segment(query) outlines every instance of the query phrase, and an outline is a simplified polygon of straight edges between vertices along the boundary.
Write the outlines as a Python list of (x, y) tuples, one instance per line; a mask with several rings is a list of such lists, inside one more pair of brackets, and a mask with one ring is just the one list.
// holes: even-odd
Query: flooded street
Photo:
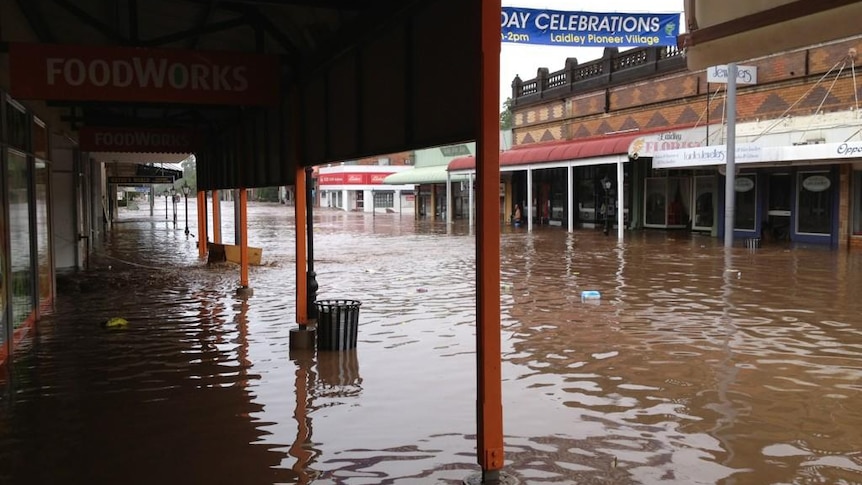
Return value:
[[(358, 350), (348, 352), (290, 353), (288, 335), (295, 326), (293, 208), (277, 204), (249, 204), (249, 245), (263, 248), (263, 265), (250, 268), (251, 299), (238, 299), (239, 268), (231, 264), (209, 265), (198, 259), (195, 239), (185, 237), (182, 206), (177, 227), (164, 219), (164, 206), (156, 204), (155, 215), (125, 213), (94, 258), (92, 274), (60, 279), (57, 309), (40, 323), (37, 337), (17, 357), (0, 386), (0, 483), (456, 484), (476, 471), (475, 240), (464, 220), (451, 226), (395, 215), (316, 211), (314, 248), (320, 299), (344, 298), (361, 300)], [(862, 253), (818, 248), (766, 246), (754, 251), (738, 248), (727, 254), (718, 239), (685, 233), (629, 232), (623, 245), (598, 231), (537, 228), (534, 232), (505, 227), (502, 236), (503, 399), (506, 471), (528, 484), (862, 484)], [(232, 204), (223, 203), (223, 242), (233, 242)], [(128, 329), (108, 330), (100, 324), (115, 316), (129, 320)], [(601, 300), (580, 301), (584, 290), (601, 291)]]

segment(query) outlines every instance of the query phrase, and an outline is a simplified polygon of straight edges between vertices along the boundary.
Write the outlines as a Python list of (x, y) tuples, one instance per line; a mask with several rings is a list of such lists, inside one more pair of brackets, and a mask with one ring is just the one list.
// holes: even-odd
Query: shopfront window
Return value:
[(588, 223), (596, 223), (599, 219), (599, 210), (601, 207), (601, 202), (598, 191), (596, 189), (596, 180), (597, 174), (596, 167), (582, 167), (577, 170), (577, 186), (575, 190), (578, 201), (578, 221)]
[(39, 296), (40, 302), (45, 303), (51, 300), (53, 293), (53, 285), (51, 251), (51, 241), (49, 228), (48, 211), (50, 190), (49, 185), (49, 166), (45, 161), (37, 159), (35, 165), (36, 213), (36, 220), (37, 254), (39, 281)]
[[(5, 286), (7, 282), (6, 277), (8, 270), (8, 263), (5, 258), (5, 252), (0, 248), (0, 350), (6, 345), (8, 325), (7, 318), (7, 311), (6, 290)], [(0, 210), (0, 234), (4, 235), (8, 233), (5, 216), (5, 211)], [(0, 187), (0, 200), (3, 200), (3, 193), (6, 187)], [(0, 152), (0, 161), (2, 161), (4, 153)]]
[(757, 188), (756, 181), (757, 179), (755, 174), (738, 174), (735, 179), (735, 209), (734, 230), (755, 231), (756, 227), (757, 201)]
[(689, 222), (691, 190), (690, 178), (681, 177), (658, 177), (656, 178), (647, 178), (645, 188), (645, 206), (644, 223), (646, 227), (682, 228), (687, 226)]
[(667, 189), (667, 178), (650, 178), (646, 180), (645, 201), (645, 224), (647, 227), (654, 226), (663, 227), (666, 222), (666, 213), (667, 199), (666, 195)]
[(862, 235), (862, 171), (854, 171), (852, 181), (853, 218), (852, 233), (858, 236)]
[(797, 232), (804, 234), (830, 234), (832, 223), (832, 206), (834, 186), (829, 172), (800, 172), (797, 176), (798, 185), (797, 212)]
[(30, 210), (30, 195), (29, 191), (27, 158), (23, 155), (10, 149), (7, 153), (7, 190), (9, 205), (9, 219), (8, 223), (10, 242), (10, 260), (9, 265), (10, 273), (12, 317), (12, 325), (13, 329), (21, 325), (30, 315), (34, 309), (33, 300), (33, 293), (31, 255), (31, 238), (29, 218)]
[(12, 100), (7, 98), (6, 113), (6, 120), (7, 140), (10, 146), (23, 150), (27, 150), (28, 146), (28, 135), (30, 126), (28, 120), (26, 112), (22, 106)]
[(35, 117), (33, 117), (32, 130), (32, 150), (36, 158), (43, 159), (47, 159), (48, 147), (48, 138), (46, 125), (42, 121)]
[(394, 208), (394, 192), (388, 191), (386, 192), (374, 192), (374, 204), (375, 208)]

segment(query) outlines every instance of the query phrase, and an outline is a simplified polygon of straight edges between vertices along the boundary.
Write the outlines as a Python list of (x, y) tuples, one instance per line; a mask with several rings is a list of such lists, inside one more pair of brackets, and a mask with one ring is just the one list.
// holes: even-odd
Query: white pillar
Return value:
[(527, 199), (526, 208), (528, 225), (527, 227), (528, 231), (531, 231), (533, 227), (533, 219), (532, 214), (533, 210), (533, 192), (532, 187), (533, 183), (532, 180), (533, 178), (532, 169), (528, 167), (527, 170)]
[(451, 178), (451, 174), (447, 169), (446, 174), (446, 188), (445, 192), (446, 202), (446, 220), (447, 224), (451, 224), (453, 221), (452, 208), (453, 204), (451, 187), (452, 183)]
[(341, 191), (341, 209), (345, 211), (350, 211), (349, 191), (345, 189), (344, 189), (342, 190)]
[(375, 208), (374, 203), (374, 190), (363, 190), (363, 212), (374, 212)]
[(618, 240), (621, 241), (624, 239), (624, 168), (622, 159), (617, 160), (617, 205), (618, 233)]
[(567, 222), (568, 232), (573, 232), (574, 210), (573, 177), (573, 168), (570, 163), (567, 167)]

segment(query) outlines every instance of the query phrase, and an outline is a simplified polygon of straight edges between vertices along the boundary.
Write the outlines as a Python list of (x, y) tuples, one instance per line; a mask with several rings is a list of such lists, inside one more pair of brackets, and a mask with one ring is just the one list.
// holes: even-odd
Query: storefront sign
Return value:
[(652, 134), (637, 138), (630, 144), (628, 151), (629, 156), (633, 159), (637, 159), (641, 157), (652, 157), (656, 152), (705, 146), (707, 138), (707, 131), (706, 127), (701, 127), (684, 130), (672, 131)]
[[(680, 168), (698, 166), (708, 166), (726, 164), (726, 145), (716, 145), (703, 147), (658, 152), (654, 154), (652, 162), (654, 168)], [(735, 163), (752, 163), (764, 161), (764, 147), (751, 144), (738, 144), (735, 151)]]
[(171, 184), (175, 181), (173, 177), (165, 176), (136, 176), (132, 177), (112, 176), (107, 178), (107, 182), (110, 184), (131, 185), (154, 184)]
[(751, 190), (755, 187), (755, 183), (751, 178), (745, 177), (735, 178), (734, 188), (736, 192), (747, 192)]
[(676, 46), (679, 33), (680, 14), (618, 13), (572, 12), (511, 7), (502, 7), (501, 42), (569, 46), (624, 47), (651, 46)]
[[(741, 164), (768, 162), (800, 162), (857, 159), (862, 159), (862, 141), (804, 145), (780, 146), (760, 146), (753, 144), (737, 144), (736, 149), (736, 155), (735, 162)], [(652, 164), (654, 168), (684, 168), (688, 167), (722, 165), (726, 163), (726, 145), (715, 145), (696, 148), (687, 148), (675, 150), (659, 151), (653, 154)]]
[[(737, 84), (757, 84), (757, 66), (749, 66), (737, 65), (737, 73), (736, 80)], [(707, 83), (721, 83), (726, 84), (728, 81), (729, 70), (728, 65), (721, 65), (717, 66), (714, 66), (707, 69)]]
[(9, 54), (11, 95), (21, 99), (192, 103), (239, 105), (275, 105), (279, 98), (279, 64), (275, 56), (242, 52), (214, 52), (178, 49), (155, 49), (27, 43), (9, 43)]
[(320, 186), (339, 185), (381, 185), (386, 177), (395, 172), (376, 172), (372, 173), (338, 173), (320, 174), (318, 178)]
[(830, 188), (831, 182), (829, 178), (825, 176), (821, 175), (814, 175), (808, 177), (803, 180), (802, 184), (803, 188), (809, 191), (814, 192), (821, 192), (826, 190)]
[(198, 133), (190, 130), (150, 128), (85, 127), (80, 128), (79, 135), (79, 147), (82, 151), (97, 152), (150, 153), (194, 153), (200, 146), (200, 137)]

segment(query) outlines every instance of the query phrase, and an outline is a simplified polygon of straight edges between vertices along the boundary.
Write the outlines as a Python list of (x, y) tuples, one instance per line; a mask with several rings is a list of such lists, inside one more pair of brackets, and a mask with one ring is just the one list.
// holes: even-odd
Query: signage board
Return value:
[[(757, 84), (757, 66), (751, 66), (737, 65), (737, 73), (736, 80), (737, 84)], [(713, 66), (707, 69), (707, 83), (722, 83), (726, 84), (728, 81), (729, 70), (728, 65), (720, 65), (716, 66)]]
[(707, 127), (699, 127), (688, 129), (662, 132), (642, 136), (633, 140), (629, 146), (628, 155), (633, 159), (637, 159), (641, 157), (652, 157), (656, 152), (705, 146), (707, 143)]
[(183, 171), (171, 169), (153, 165), (137, 164), (135, 168), (135, 176), (169, 176), (178, 179), (183, 177)]
[(740, 192), (742, 193), (747, 192), (754, 189), (755, 185), (754, 181), (750, 178), (746, 177), (735, 178), (734, 184), (734, 188), (736, 192)]
[(174, 178), (169, 176), (111, 176), (106, 178), (109, 184), (128, 185), (161, 184), (171, 184), (174, 182)]
[(10, 91), (13, 97), (23, 99), (173, 103), (239, 105), (276, 105), (279, 99), (279, 64), (276, 56), (243, 52), (221, 52), (175, 49), (160, 49), (27, 43), (9, 43)]
[(680, 28), (680, 13), (653, 14), (649, 13), (608, 13), (563, 11), (509, 7), (503, 6), (502, 10), (501, 29), (501, 41), (511, 43), (552, 45), (576, 47), (588, 46), (605, 47), (676, 46)]
[(147, 128), (94, 127), (86, 126), (79, 129), (79, 147), (82, 151), (95, 152), (152, 153), (192, 153), (200, 148), (202, 138), (199, 132), (181, 129)]
[(808, 177), (803, 180), (802, 185), (804, 189), (813, 192), (821, 192), (826, 190), (831, 187), (831, 182), (829, 178), (823, 175), (813, 175)]
[(458, 145), (452, 145), (440, 147), (442, 155), (447, 157), (464, 156), (471, 155), (469, 148), (463, 144)]
[(318, 177), (319, 183), (321, 187), (331, 185), (378, 185), (383, 184), (384, 179), (395, 172), (353, 173), (338, 173), (320, 174)]

